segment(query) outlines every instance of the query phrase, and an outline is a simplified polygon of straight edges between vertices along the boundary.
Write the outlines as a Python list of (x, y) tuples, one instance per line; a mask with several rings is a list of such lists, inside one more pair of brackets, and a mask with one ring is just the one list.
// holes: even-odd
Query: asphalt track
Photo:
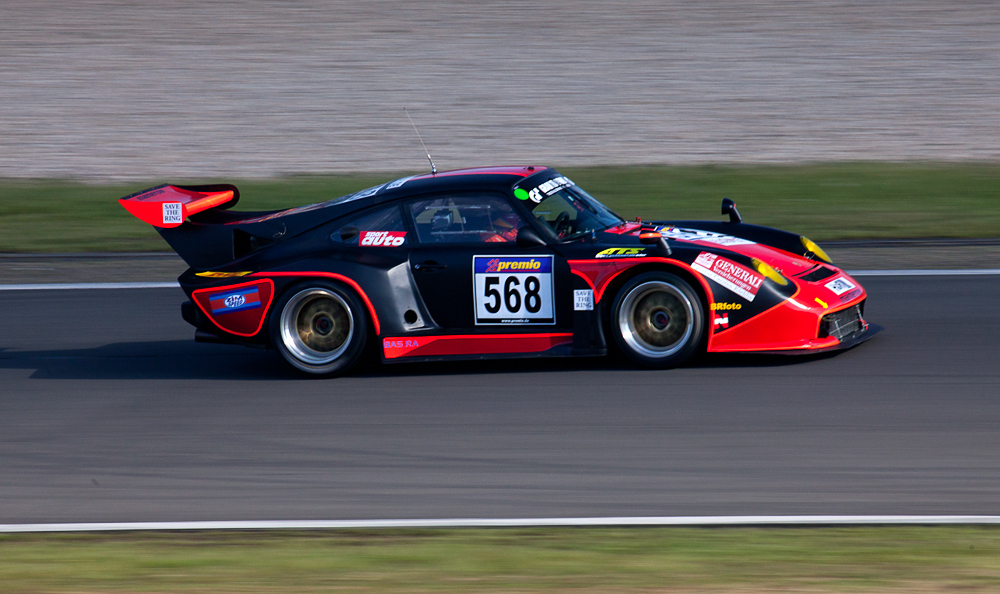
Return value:
[(178, 313), (180, 289), (0, 292), (0, 523), (438, 518), (488, 518), (796, 514), (997, 514), (1000, 510), (1000, 324), (995, 316), (1000, 276), (866, 277), (868, 317), (886, 330), (857, 349), (821, 358), (713, 356), (690, 368), (662, 372), (634, 370), (612, 360), (557, 360), (377, 367), (358, 376), (333, 380), (299, 379), (272, 354), (239, 347), (196, 344)]

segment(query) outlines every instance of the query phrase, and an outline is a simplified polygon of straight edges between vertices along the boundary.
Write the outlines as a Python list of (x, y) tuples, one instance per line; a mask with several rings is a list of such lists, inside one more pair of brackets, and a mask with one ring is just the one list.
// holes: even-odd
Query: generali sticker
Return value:
[(748, 301), (753, 301), (763, 280), (763, 276), (728, 259), (711, 253), (703, 252), (692, 263), (692, 268)]

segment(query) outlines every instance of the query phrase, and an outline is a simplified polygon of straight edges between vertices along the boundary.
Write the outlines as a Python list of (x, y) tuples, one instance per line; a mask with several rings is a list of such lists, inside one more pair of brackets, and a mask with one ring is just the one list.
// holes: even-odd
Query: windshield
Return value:
[(567, 178), (558, 176), (529, 191), (522, 189), (515, 190), (515, 195), (522, 200), (536, 218), (550, 228), (558, 238), (565, 241), (583, 237), (594, 231), (598, 231), (622, 224), (623, 220)]

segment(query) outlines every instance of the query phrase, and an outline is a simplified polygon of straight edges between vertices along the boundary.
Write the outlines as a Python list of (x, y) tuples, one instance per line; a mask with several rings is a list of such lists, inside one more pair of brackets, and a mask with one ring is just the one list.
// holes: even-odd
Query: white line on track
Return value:
[(1000, 275), (1000, 269), (932, 269), (918, 270), (869, 270), (847, 271), (847, 275), (859, 277), (864, 276), (959, 276), (974, 275), (978, 276), (989, 275)]
[(12, 284), (0, 285), (0, 291), (20, 291), (43, 290), (82, 290), (105, 289), (149, 289), (172, 288), (179, 288), (178, 282), (132, 282), (88, 283), (56, 283), (34, 284)]
[(282, 530), (440, 528), (537, 527), (640, 526), (678, 526), (841, 525), (1000, 525), (1000, 516), (990, 515), (799, 515), (795, 516), (691, 516), (547, 518), (495, 519), (480, 518), (462, 519), (357, 520), (309, 521), (222, 521), (165, 522), (78, 523), (20, 524), (0, 524), (0, 533), (57, 532), (234, 530)]
[[(61, 290), (93, 290), (116, 289), (147, 289), (178, 288), (179, 284), (175, 282), (113, 282), (109, 283), (53, 283), (31, 284), (0, 284), (0, 291)], [(936, 269), (914, 270), (866, 270), (846, 271), (850, 276), (857, 277), (927, 276), (985, 276), (1000, 275), (1000, 268), (995, 269)]]

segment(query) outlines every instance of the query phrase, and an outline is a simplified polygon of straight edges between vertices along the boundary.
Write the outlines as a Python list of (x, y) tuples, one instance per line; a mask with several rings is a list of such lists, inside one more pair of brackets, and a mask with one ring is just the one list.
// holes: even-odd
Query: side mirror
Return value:
[(668, 256), (672, 255), (672, 251), (664, 238), (659, 232), (651, 231), (645, 231), (640, 233), (639, 238), (641, 243), (647, 245), (655, 245), (655, 248), (657, 255), (664, 256)]
[(728, 215), (731, 223), (742, 223), (742, 218), (739, 213), (733, 200), (723, 197), (721, 209), (721, 214)]
[(658, 243), (662, 239), (662, 235), (658, 232), (654, 231), (642, 231), (639, 236), (640, 243), (649, 245)]
[(519, 229), (516, 238), (516, 245), (520, 248), (526, 248), (542, 246), (546, 245), (546, 243), (532, 227), (526, 225)]

